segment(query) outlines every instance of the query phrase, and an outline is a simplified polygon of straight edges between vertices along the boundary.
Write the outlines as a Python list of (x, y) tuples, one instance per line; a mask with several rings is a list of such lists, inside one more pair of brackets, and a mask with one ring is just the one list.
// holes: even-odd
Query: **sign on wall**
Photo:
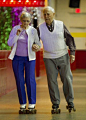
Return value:
[(45, 0), (0, 0), (0, 7), (24, 7), (22, 6), (31, 7), (44, 7), (45, 5)]

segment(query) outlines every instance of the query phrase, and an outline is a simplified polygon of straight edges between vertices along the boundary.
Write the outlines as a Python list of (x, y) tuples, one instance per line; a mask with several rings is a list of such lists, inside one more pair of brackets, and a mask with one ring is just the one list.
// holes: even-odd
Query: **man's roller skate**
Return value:
[(59, 105), (57, 104), (53, 104), (52, 107), (51, 113), (54, 114), (60, 114), (61, 110), (59, 109)]
[(26, 105), (25, 108), (21, 108), (20, 106), (19, 114), (26, 114)]
[(74, 106), (72, 106), (69, 102), (68, 105), (66, 107), (68, 110), (70, 114), (72, 110), (73, 111), (75, 112), (76, 110)]

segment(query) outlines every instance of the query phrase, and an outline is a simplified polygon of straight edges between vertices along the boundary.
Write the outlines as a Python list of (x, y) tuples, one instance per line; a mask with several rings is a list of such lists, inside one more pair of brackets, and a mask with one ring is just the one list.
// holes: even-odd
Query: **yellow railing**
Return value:
[(72, 33), (70, 34), (74, 37), (86, 37), (86, 33)]

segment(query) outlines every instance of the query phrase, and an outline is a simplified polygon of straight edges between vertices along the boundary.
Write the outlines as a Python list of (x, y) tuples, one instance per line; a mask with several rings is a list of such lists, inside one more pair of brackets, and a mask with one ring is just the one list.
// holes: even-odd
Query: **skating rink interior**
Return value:
[[(81, 13), (75, 13), (75, 9), (71, 8), (69, 8), (69, 0), (47, 0), (51, 3), (48, 4), (54, 8), (56, 13), (55, 15), (55, 19), (62, 20), (75, 39), (76, 47), (76, 59), (74, 65), (74, 69), (76, 69), (72, 71), (73, 75), (73, 79), (74, 97), (74, 102), (76, 110), (76, 112), (73, 112), (73, 110), (70, 114), (66, 108), (66, 102), (63, 93), (62, 85), (59, 75), (57, 80), (58, 82), (60, 93), (61, 102), (60, 104), (61, 114), (51, 114), (52, 105), (50, 99), (48, 90), (47, 79), (46, 75), (45, 70), (40, 71), (40, 77), (38, 78), (36, 78), (37, 88), (37, 100), (36, 104), (37, 114), (24, 114), (20, 115), (19, 112), (18, 114), (20, 106), (19, 105), (17, 93), (16, 89), (10, 92), (11, 88), (15, 86), (15, 82), (13, 77), (10, 78), (10, 76), (13, 76), (12, 71), (11, 64), (7, 59), (7, 57), (6, 57), (8, 53), (3, 53), (3, 50), (0, 54), (2, 56), (0, 59), (0, 71), (0, 89), (1, 87), (0, 93), (2, 93), (4, 94), (4, 91), (6, 87), (8, 84), (6, 92), (8, 92), (9, 93), (0, 97), (0, 120), (86, 120), (86, 0), (82, 0), (80, 1), (80, 5)], [(5, 61), (7, 63), (4, 63), (4, 59)], [(43, 65), (42, 62), (41, 65)], [(2, 82), (2, 86), (1, 84)]]
[(51, 114), (51, 110), (52, 106), (50, 99), (48, 90), (46, 74), (45, 71), (40, 72), (41, 76), (40, 78), (36, 78), (37, 88), (37, 102), (36, 104), (37, 114), (24, 114), (22, 115), (18, 114), (19, 108), (18, 98), (17, 95), (17, 91), (15, 90), (5, 95), (0, 98), (0, 120), (86, 120), (86, 70), (74, 70), (76, 71), (72, 71), (73, 75), (73, 83), (74, 93), (75, 97), (74, 102), (76, 108), (76, 112), (73, 112), (69, 113), (66, 108), (66, 102), (64, 97), (62, 88), (62, 84), (60, 80), (60, 77), (58, 77), (57, 81), (58, 81), (60, 93), (61, 101), (60, 105), (61, 113), (62, 114)]

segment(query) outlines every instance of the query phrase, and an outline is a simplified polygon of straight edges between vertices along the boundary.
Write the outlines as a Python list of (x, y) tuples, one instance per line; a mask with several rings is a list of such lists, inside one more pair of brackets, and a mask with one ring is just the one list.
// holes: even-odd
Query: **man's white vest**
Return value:
[(51, 32), (49, 31), (47, 27), (45, 22), (40, 25), (39, 26), (40, 33), (40, 37), (43, 43), (44, 50), (44, 54), (43, 57), (46, 58), (58, 58), (68, 53), (67, 47), (64, 39), (64, 33), (63, 22), (62, 21), (54, 20), (54, 30)]

